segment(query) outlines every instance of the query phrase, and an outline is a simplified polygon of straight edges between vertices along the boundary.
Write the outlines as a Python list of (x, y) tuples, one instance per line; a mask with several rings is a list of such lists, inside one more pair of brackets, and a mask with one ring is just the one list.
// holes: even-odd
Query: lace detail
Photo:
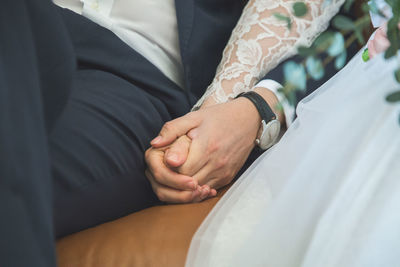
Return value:
[[(293, 16), (292, 5), (299, 0), (250, 0), (243, 11), (242, 15), (233, 31), (230, 39), (223, 53), (222, 60), (217, 69), (215, 78), (202, 97), (193, 108), (193, 110), (200, 108), (204, 101), (212, 99), (216, 103), (226, 102), (242, 92), (251, 90), (256, 83), (270, 70), (277, 66), (280, 62), (296, 53), (296, 49), (299, 45), (310, 46), (316, 37), (327, 28), (329, 21), (338, 11), (344, 0), (303, 0), (308, 7), (308, 14), (301, 18)], [(278, 19), (272, 14), (279, 13), (290, 18), (292, 27), (289, 31), (286, 22)]]

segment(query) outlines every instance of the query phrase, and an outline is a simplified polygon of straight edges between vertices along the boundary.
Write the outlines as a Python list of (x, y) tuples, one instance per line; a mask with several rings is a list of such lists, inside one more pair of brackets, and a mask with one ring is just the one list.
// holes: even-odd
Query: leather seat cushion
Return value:
[(63, 238), (57, 241), (58, 267), (100, 267), (104, 266), (111, 267), (138, 266), (142, 267), (153, 266), (171, 266), (175, 267), (184, 266), (186, 256), (192, 236), (210, 211), (227, 189), (224, 189), (214, 198), (199, 203), (179, 205), (169, 205), (153, 207), (107, 223), (74, 234)]

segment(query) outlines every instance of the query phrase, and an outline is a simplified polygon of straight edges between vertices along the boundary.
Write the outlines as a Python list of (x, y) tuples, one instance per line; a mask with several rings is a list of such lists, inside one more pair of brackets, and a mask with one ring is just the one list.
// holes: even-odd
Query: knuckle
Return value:
[(179, 197), (179, 201), (183, 203), (186, 203), (192, 201), (192, 199), (191, 195), (187, 194), (183, 194)]
[(160, 201), (166, 202), (167, 200), (166, 195), (161, 191), (163, 190), (157, 189), (156, 190), (156, 195)]
[(163, 133), (167, 133), (173, 131), (174, 126), (172, 122), (171, 121), (167, 121), (169, 122), (166, 122), (162, 128), (161, 132)]
[(144, 152), (145, 157), (148, 157), (149, 151), (149, 149), (145, 150), (145, 154)]
[(194, 140), (198, 138), (199, 134), (198, 128), (193, 128), (195, 129), (191, 129), (187, 134), (187, 136), (190, 143), (190, 140)]
[(150, 149), (148, 149), (146, 150), (144, 156), (145, 154), (145, 160), (148, 164), (149, 161), (150, 155)]
[(160, 172), (158, 171), (160, 170), (154, 169), (151, 171), (154, 178), (157, 182), (158, 182), (162, 181), (162, 176)]

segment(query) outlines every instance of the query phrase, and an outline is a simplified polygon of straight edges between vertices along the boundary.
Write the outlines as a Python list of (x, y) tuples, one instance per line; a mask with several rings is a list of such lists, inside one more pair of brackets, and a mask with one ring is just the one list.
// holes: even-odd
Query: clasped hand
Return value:
[(245, 162), (251, 151), (254, 147), (254, 143), (260, 123), (260, 118), (256, 109), (251, 102), (244, 98), (239, 98), (230, 102), (218, 104), (189, 113), (184, 116), (166, 123), (158, 136), (151, 143), (152, 147), (146, 151), (145, 156), (148, 167), (146, 174), (154, 191), (160, 200), (172, 203), (178, 203), (197, 202), (216, 195), (216, 190), (230, 183)]

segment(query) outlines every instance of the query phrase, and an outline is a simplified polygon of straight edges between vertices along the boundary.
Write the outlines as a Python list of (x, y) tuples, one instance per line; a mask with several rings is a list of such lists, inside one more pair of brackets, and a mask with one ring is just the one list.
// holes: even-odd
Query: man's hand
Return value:
[[(181, 136), (186, 135), (191, 139), (191, 143), (178, 141), (170, 146), (165, 154), (165, 161), (166, 165), (173, 167), (181, 174), (193, 177), (199, 185), (207, 185), (213, 188), (217, 189), (231, 182), (234, 177), (243, 165), (254, 146), (261, 119), (255, 107), (248, 99), (243, 98), (239, 98), (230, 102), (203, 108), (198, 111), (193, 112), (165, 124), (158, 137), (153, 140), (151, 144), (156, 148), (160, 148), (169, 145)], [(260, 92), (270, 105), (271, 107), (275, 107), (277, 103), (277, 98), (273, 93), (262, 88)], [(284, 117), (280, 114), (281, 119)]]
[[(196, 180), (191, 177), (177, 173), (173, 171), (173, 166), (167, 166), (164, 160), (164, 154), (169, 152), (169, 147), (159, 148), (150, 148), (145, 152), (145, 157), (148, 167), (145, 173), (150, 182), (154, 192), (161, 201), (172, 203), (179, 203), (198, 202), (210, 196), (216, 196), (216, 191), (210, 189), (208, 185), (199, 186)], [(174, 144), (176, 144), (175, 148), (189, 148), (190, 144), (190, 139), (185, 136), (182, 136), (176, 140)], [(178, 151), (183, 155), (187, 155), (187, 151)]]

